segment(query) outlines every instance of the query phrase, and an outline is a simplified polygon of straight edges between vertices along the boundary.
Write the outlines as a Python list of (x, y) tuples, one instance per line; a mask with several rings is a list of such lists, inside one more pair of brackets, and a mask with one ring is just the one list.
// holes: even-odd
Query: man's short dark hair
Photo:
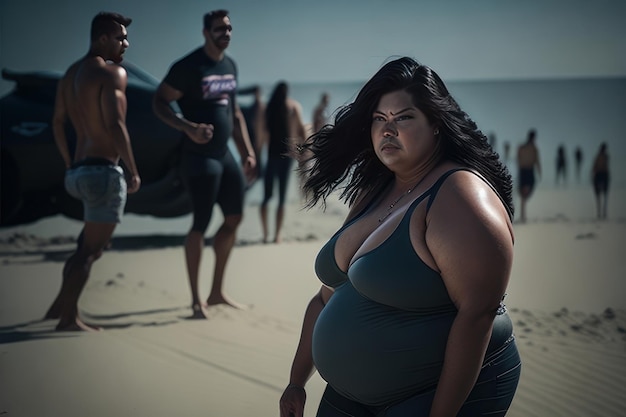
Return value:
[(203, 18), (204, 29), (209, 30), (211, 29), (212, 21), (213, 19), (218, 18), (222, 18), (228, 16), (229, 13), (228, 10), (220, 9), (216, 10), (206, 13)]
[(117, 29), (117, 25), (121, 25), (128, 27), (133, 20), (118, 13), (110, 12), (100, 12), (93, 18), (91, 26), (91, 40), (93, 41), (97, 40), (100, 36), (108, 34), (113, 32)]

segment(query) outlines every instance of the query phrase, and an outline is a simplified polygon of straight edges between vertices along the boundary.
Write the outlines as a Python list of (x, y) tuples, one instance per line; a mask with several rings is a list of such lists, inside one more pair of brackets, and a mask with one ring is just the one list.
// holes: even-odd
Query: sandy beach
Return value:
[[(75, 224), (54, 238), (37, 236), (36, 230), (40, 225), (1, 231), (0, 242), (0, 415), (13, 417), (44, 416), (278, 416), (278, 400), (287, 380), (305, 306), (320, 284), (313, 271), (313, 260), (320, 247), (341, 222), (346, 210), (333, 202), (325, 214), (316, 209), (303, 213), (294, 202), (288, 211), (283, 244), (260, 245), (256, 205), (249, 206), (227, 270), (226, 292), (235, 299), (250, 306), (245, 312), (222, 306), (209, 308), (209, 320), (188, 320), (190, 299), (181, 247), (183, 230), (178, 234), (133, 236), (116, 233), (112, 246), (94, 266), (79, 306), (85, 319), (105, 329), (97, 333), (54, 332), (55, 322), (41, 319), (60, 286), (63, 263), (72, 250)], [(626, 415), (626, 300), (626, 214), (623, 191), (613, 199), (609, 221), (595, 222), (591, 196), (575, 190), (557, 196), (561, 203), (584, 201), (583, 207), (555, 208), (554, 194), (539, 191), (529, 205), (529, 223), (515, 225), (515, 259), (506, 302), (514, 324), (523, 364), (521, 383), (508, 416), (517, 417), (569, 416), (574, 417)], [(314, 416), (325, 383), (315, 373), (307, 387), (307, 416)], [(201, 289), (208, 294), (213, 257), (207, 248), (202, 270)]]

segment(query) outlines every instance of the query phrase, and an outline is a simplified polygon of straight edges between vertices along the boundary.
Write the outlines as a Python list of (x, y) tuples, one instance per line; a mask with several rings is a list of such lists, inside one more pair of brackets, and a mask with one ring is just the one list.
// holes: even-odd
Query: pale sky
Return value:
[[(202, 15), (211, 9), (228, 8), (234, 28), (232, 41), (228, 52), (238, 62), (241, 84), (272, 83), (280, 79), (294, 82), (365, 81), (391, 56), (409, 55), (432, 67), (446, 80), (556, 78), (626, 76), (626, 0), (528, 0), (524, 1), (490, 0), (230, 0), (226, 1), (202, 0), (106, 0), (0, 0), (0, 67), (18, 70), (47, 70), (62, 71), (87, 51), (91, 17), (101, 10), (116, 11), (135, 19), (129, 28), (130, 47), (125, 58), (161, 79), (171, 63), (202, 43)], [(0, 92), (5, 93), (13, 84), (1, 81)]]

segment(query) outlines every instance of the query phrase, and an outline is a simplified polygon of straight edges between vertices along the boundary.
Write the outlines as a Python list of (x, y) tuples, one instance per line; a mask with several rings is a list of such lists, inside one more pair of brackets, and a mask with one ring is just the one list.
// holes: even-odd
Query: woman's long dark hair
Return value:
[(477, 127), (475, 123), (461, 108), (450, 94), (441, 78), (430, 68), (417, 62), (411, 58), (404, 57), (385, 64), (363, 87), (353, 102), (338, 109), (333, 125), (328, 125), (308, 138), (301, 152), (310, 151), (310, 162), (301, 172), (305, 179), (303, 187), (307, 200), (306, 207), (313, 207), (321, 200), (324, 205), (327, 197), (337, 188), (342, 188), (340, 198), (351, 206), (359, 195), (382, 187), (394, 174), (376, 158), (371, 139), (372, 114), (382, 95), (403, 89), (412, 96), (414, 105), (423, 112), (431, 124), (438, 127), (443, 159), (449, 160), (470, 168), (481, 174), (495, 189), (505, 204), (512, 219), (514, 211), (512, 199), (512, 179), (508, 170), (491, 147), (487, 138)]
[(269, 133), (270, 139), (281, 140), (285, 140), (288, 136), (287, 98), (288, 92), (288, 87), (286, 82), (282, 81), (275, 86), (266, 108), (266, 125)]

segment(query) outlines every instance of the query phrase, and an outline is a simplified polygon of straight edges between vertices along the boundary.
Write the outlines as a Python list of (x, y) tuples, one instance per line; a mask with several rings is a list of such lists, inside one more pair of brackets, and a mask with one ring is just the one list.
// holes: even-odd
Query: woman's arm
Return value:
[(508, 283), (513, 257), (513, 242), (512, 227), (503, 204), (490, 187), (474, 174), (464, 171), (452, 175), (443, 185), (427, 216), (426, 242), (440, 271), (448, 292), (458, 311), (450, 331), (446, 347), (443, 367), (429, 417), (451, 417), (456, 415), (472, 389), (479, 374), (491, 334), (494, 318)]
[(280, 417), (302, 417), (306, 398), (304, 387), (314, 370), (312, 354), (312, 336), (315, 323), (318, 317), (328, 300), (332, 295), (332, 290), (324, 285), (317, 294), (311, 299), (305, 312), (300, 339), (292, 364), (289, 384), (284, 391), (280, 400)]

